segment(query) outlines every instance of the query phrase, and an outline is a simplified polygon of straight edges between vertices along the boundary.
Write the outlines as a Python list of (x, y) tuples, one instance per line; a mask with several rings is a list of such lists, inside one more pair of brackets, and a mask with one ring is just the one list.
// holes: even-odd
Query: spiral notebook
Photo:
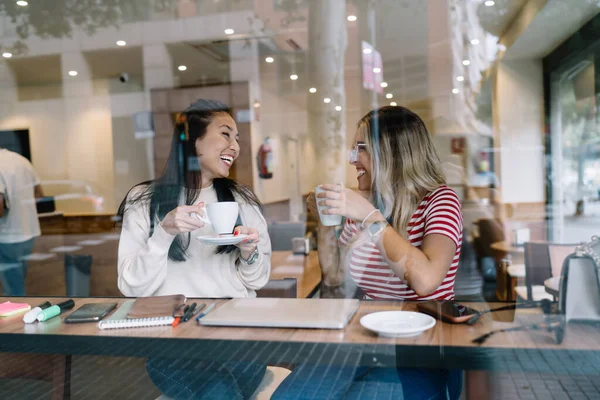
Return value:
[(100, 329), (136, 328), (137, 327), (150, 327), (171, 325), (175, 319), (171, 316), (144, 318), (127, 318), (127, 316), (134, 304), (136, 300), (130, 300), (125, 302), (108, 318), (99, 322), (98, 325)]

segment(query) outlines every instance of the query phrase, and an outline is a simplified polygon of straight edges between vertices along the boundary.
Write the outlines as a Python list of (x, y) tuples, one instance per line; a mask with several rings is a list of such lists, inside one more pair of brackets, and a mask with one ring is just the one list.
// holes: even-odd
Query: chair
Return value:
[(539, 300), (544, 299), (553, 300), (553, 296), (547, 293), (544, 286), (544, 282), (548, 279), (552, 277), (552, 272), (550, 258), (549, 247), (548, 243), (540, 242), (527, 242), (524, 246), (525, 270), (525, 282), (526, 286), (518, 286), (514, 289), (518, 297), (524, 300)]
[(52, 386), (50, 400), (61, 400), (70, 398), (70, 382), (71, 356), (52, 354), (7, 353), (2, 353), (0, 356), (0, 378), (19, 379), (29, 379), (50, 382)]
[(273, 222), (268, 225), (268, 231), (271, 241), (271, 246), (273, 251), (288, 251), (292, 250), (292, 239), (298, 237), (304, 237), (306, 230), (306, 222), (300, 222), (286, 221), (284, 222)]

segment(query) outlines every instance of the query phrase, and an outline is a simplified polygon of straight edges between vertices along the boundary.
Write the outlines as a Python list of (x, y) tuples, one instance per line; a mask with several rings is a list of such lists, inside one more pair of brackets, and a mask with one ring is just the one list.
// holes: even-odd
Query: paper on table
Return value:
[(280, 265), (272, 270), (272, 273), (277, 274), (282, 274), (299, 275), (303, 274), (304, 270), (304, 266), (284, 265)]
[(81, 246), (94, 246), (99, 245), (105, 243), (105, 241), (103, 240), (86, 240), (76, 243)]
[(82, 247), (80, 246), (60, 246), (50, 249), (51, 252), (60, 253), (67, 252), (71, 252), (76, 251), (82, 249)]
[(297, 263), (298, 261), (300, 262), (304, 261), (305, 257), (305, 255), (298, 255), (290, 254), (286, 259), (286, 261), (292, 262), (296, 261)]
[(33, 253), (26, 256), (21, 257), (21, 260), (32, 261), (39, 261), (46, 260), (52, 258), (56, 256), (55, 254), (45, 253)]

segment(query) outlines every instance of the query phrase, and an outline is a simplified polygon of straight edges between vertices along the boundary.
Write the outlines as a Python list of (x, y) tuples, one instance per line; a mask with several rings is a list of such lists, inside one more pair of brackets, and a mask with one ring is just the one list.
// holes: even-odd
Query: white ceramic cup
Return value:
[(321, 222), (325, 226), (334, 226), (342, 224), (342, 215), (322, 215), (322, 211), (331, 207), (324, 206), (320, 206), (319, 203), (324, 200), (317, 197), (319, 193), (326, 191), (319, 187), (315, 187), (315, 199), (317, 203), (318, 212)]
[(239, 214), (239, 206), (237, 202), (216, 202), (203, 207), (204, 217), (197, 214), (195, 214), (196, 217), (205, 223), (211, 225), (214, 232), (220, 235), (227, 234), (232, 234)]

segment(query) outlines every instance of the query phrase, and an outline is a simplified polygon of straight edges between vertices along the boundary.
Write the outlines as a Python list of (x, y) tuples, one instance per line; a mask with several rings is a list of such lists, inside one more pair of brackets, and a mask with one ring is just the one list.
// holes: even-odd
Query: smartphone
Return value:
[(479, 311), (449, 300), (445, 300), (443, 301), (426, 301), (417, 303), (417, 307), (418, 311), (432, 316), (445, 322), (458, 324), (466, 322), (475, 315), (479, 313)]
[(64, 320), (65, 323), (71, 323), (94, 322), (99, 321), (107, 315), (116, 307), (117, 303), (89, 303), (83, 305), (75, 311)]

